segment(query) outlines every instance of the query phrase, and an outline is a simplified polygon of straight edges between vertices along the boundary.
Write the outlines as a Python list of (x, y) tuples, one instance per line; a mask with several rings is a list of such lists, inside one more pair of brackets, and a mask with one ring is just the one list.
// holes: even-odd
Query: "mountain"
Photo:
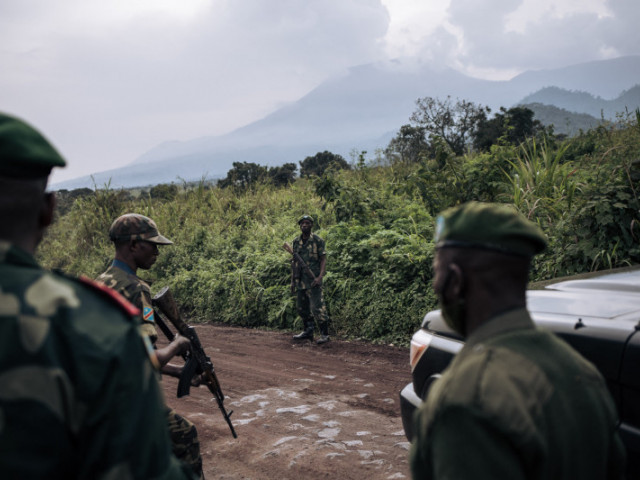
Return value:
[(408, 123), (418, 98), (429, 96), (458, 98), (489, 106), (495, 111), (501, 106), (511, 107), (546, 87), (585, 92), (593, 97), (617, 95), (635, 86), (640, 78), (640, 55), (615, 59), (585, 63), (554, 70), (526, 72), (508, 81), (492, 81), (473, 78), (450, 69), (435, 70), (429, 66), (404, 60), (353, 67), (343, 75), (325, 82), (300, 99), (255, 122), (222, 136), (203, 137), (195, 140), (165, 142), (147, 152), (128, 166), (52, 185), (54, 189), (69, 189), (110, 183), (114, 187), (129, 187), (175, 181), (179, 178), (189, 181), (204, 178), (223, 178), (234, 162), (244, 161), (273, 166), (289, 162), (296, 163), (320, 151), (328, 150), (350, 159), (350, 152), (373, 151), (385, 147), (401, 126)]
[(590, 93), (582, 91), (570, 91), (556, 87), (546, 87), (522, 99), (521, 104), (536, 103), (550, 105), (573, 112), (587, 114), (599, 119), (603, 117), (607, 119), (614, 119), (617, 113), (623, 113), (626, 109), (635, 110), (640, 104), (640, 84), (623, 92), (615, 98), (608, 100), (595, 96)]
[(573, 136), (579, 133), (580, 130), (585, 131), (594, 128), (600, 124), (601, 120), (585, 113), (576, 113), (549, 104), (535, 103), (523, 103), (519, 105), (528, 108), (534, 112), (534, 118), (545, 125), (554, 125), (554, 134), (563, 134), (569, 136)]

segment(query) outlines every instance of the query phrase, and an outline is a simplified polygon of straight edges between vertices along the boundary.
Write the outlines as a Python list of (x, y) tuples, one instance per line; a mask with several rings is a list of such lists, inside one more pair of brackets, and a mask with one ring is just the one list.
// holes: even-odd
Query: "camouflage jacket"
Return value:
[(5, 242), (0, 243), (0, 478), (41, 479), (190, 478), (190, 473), (172, 456), (162, 396), (149, 356), (138, 329), (138, 311), (112, 292), (88, 280), (80, 281), (42, 270), (31, 255)]
[(425, 402), (415, 416), (415, 437), (410, 454), (413, 477), (423, 479), (568, 479), (595, 480), (623, 478), (625, 451), (617, 432), (617, 415), (614, 403), (600, 374), (594, 366), (552, 333), (536, 329), (526, 309), (517, 309), (497, 316), (474, 332), (439, 380), (434, 383)]
[[(294, 252), (299, 254), (305, 263), (311, 270), (315, 276), (319, 276), (322, 256), (326, 256), (325, 241), (314, 233), (311, 234), (308, 240), (304, 242), (301, 234), (292, 241), (292, 247)], [(292, 270), (294, 274), (294, 280), (296, 288), (302, 290), (311, 288), (313, 279), (306, 270), (294, 260), (292, 260)]]
[(115, 259), (111, 266), (103, 273), (96, 278), (96, 280), (115, 290), (135, 306), (142, 312), (142, 320), (141, 331), (148, 336), (153, 344), (156, 343), (158, 336), (155, 326), (154, 310), (153, 310), (151, 293), (149, 285), (141, 279), (125, 264)]

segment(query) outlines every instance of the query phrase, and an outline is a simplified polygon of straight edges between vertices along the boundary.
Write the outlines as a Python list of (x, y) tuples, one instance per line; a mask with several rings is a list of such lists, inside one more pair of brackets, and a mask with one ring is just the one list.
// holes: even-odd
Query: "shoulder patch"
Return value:
[(86, 276), (82, 275), (76, 279), (93, 290), (99, 292), (108, 297), (130, 316), (140, 316), (140, 310), (128, 301), (120, 294), (116, 291), (102, 283), (93, 280)]
[(148, 306), (144, 306), (143, 309), (142, 316), (143, 314), (143, 320), (149, 322), (154, 323), (155, 321), (153, 308)]

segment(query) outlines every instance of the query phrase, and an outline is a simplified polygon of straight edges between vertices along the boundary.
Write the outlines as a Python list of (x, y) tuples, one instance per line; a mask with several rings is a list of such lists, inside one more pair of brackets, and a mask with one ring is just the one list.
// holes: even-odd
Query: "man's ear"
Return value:
[(44, 229), (51, 225), (53, 222), (56, 203), (56, 198), (54, 192), (45, 192), (43, 201), (38, 220), (40, 229)]
[(448, 284), (449, 293), (456, 298), (461, 297), (464, 291), (465, 285), (463, 272), (459, 265), (455, 263), (451, 263), (448, 268), (450, 277)]

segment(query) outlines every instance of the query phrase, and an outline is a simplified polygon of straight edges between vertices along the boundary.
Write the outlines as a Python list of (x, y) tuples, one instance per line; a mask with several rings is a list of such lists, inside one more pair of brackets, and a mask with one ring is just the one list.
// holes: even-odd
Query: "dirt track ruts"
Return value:
[(335, 339), (327, 344), (318, 346), (308, 341), (297, 343), (292, 340), (291, 333), (256, 330), (218, 325), (199, 325), (195, 327), (207, 354), (211, 357), (226, 399), (225, 406), (233, 411), (232, 420), (239, 438), (233, 438), (214, 400), (206, 388), (192, 388), (189, 397), (176, 398), (177, 379), (164, 377), (163, 386), (168, 404), (195, 423), (198, 429), (206, 479), (341, 479), (395, 479), (410, 478), (407, 458), (409, 445), (404, 436), (399, 411), (399, 392), (410, 379), (408, 349)]

